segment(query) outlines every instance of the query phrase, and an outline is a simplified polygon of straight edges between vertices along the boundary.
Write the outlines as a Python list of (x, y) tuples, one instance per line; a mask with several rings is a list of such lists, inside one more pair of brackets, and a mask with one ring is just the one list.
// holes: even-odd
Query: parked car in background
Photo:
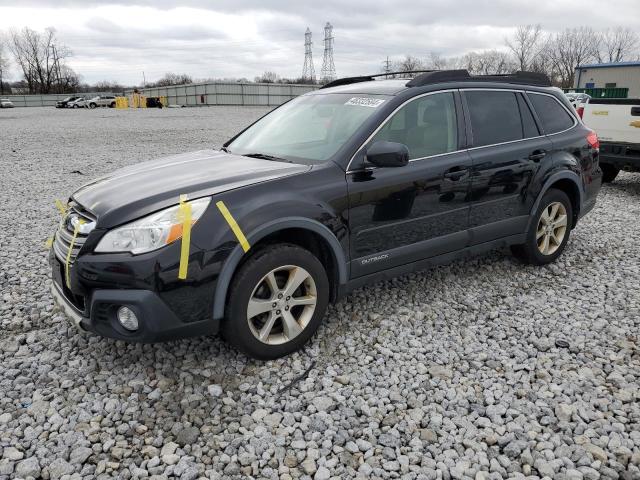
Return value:
[(86, 105), (86, 101), (84, 97), (79, 97), (74, 100), (69, 102), (68, 101), (67, 108), (84, 108)]
[(69, 103), (74, 101), (81, 97), (78, 96), (70, 96), (62, 100), (57, 101), (55, 107), (58, 108), (67, 108), (69, 105)]
[(115, 108), (116, 104), (116, 99), (114, 95), (100, 95), (90, 99), (86, 101), (86, 106), (92, 109), (98, 107), (106, 107)]
[(0, 108), (13, 108), (16, 106), (8, 99), (0, 99)]
[(459, 70), (427, 72), (412, 79), (375, 80), (373, 75), (341, 79), (285, 103), (227, 141), (221, 151), (202, 150), (126, 167), (85, 185), (70, 196), (67, 211), (56, 232), (50, 256), (53, 297), (79, 328), (124, 341), (151, 342), (221, 332), (229, 342), (254, 358), (273, 359), (300, 349), (320, 326), (328, 304), (362, 285), (509, 245), (521, 262), (545, 266), (561, 256), (574, 226), (594, 207), (601, 184), (597, 135), (578, 120), (576, 112), (545, 75), (521, 72), (502, 76), (474, 76)]
[(571, 93), (571, 92), (565, 94), (571, 104), (576, 110), (578, 109), (580, 105), (585, 103), (591, 98), (588, 94), (582, 93)]
[(640, 99), (614, 99), (600, 98), (598, 99), (589, 99), (583, 107), (582, 118), (584, 123), (598, 134), (600, 141), (600, 164), (603, 171), (603, 182), (612, 182), (617, 176), (621, 169), (640, 173)]

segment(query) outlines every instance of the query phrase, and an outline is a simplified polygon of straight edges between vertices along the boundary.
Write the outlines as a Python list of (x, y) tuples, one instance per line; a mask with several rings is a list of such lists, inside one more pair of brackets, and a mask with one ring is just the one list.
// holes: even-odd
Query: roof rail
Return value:
[(384, 77), (420, 73), (420, 74), (406, 83), (406, 87), (415, 87), (438, 83), (453, 81), (499, 82), (505, 82), (519, 84), (542, 86), (552, 86), (550, 79), (546, 74), (534, 72), (518, 71), (511, 74), (479, 75), (470, 75), (466, 69), (458, 70), (416, 70), (401, 72), (392, 72), (363, 76), (341, 78), (328, 83), (319, 88), (321, 89), (373, 80), (378, 77)]
[(512, 74), (482, 75), (470, 75), (467, 70), (442, 70), (422, 74), (407, 82), (406, 87), (414, 87), (450, 81), (467, 81), (490, 82), (505, 82), (530, 85), (543, 86), (552, 86), (549, 77), (545, 74), (534, 72), (519, 71)]
[(418, 73), (422, 73), (433, 72), (433, 70), (412, 70), (408, 71), (399, 72), (401, 71), (383, 73), (371, 75), (351, 77), (346, 77), (338, 79), (323, 85), (320, 89), (333, 87), (342, 85), (346, 85), (360, 82), (371, 81), (378, 77), (386, 77), (390, 76), (411, 74)]

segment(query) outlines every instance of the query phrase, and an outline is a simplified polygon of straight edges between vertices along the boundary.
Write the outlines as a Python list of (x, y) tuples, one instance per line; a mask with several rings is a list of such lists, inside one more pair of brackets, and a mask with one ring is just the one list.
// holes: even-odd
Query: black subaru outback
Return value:
[(412, 79), (376, 79), (371, 76), (341, 79), (280, 106), (229, 140), (220, 151), (198, 151), (131, 166), (85, 185), (71, 196), (53, 242), (50, 258), (55, 299), (81, 329), (126, 341), (151, 342), (219, 332), (230, 342), (252, 357), (267, 359), (283, 356), (303, 346), (318, 328), (329, 302), (364, 284), (508, 245), (519, 260), (539, 266), (554, 261), (564, 250), (574, 225), (594, 206), (601, 183), (598, 137), (582, 123), (562, 93), (551, 86), (547, 77), (523, 72), (505, 76), (471, 76), (465, 71), (424, 72)]

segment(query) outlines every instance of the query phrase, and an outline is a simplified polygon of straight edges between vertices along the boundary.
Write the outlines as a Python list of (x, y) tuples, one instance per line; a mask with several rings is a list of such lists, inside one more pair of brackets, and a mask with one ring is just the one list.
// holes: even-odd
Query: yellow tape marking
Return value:
[(182, 280), (187, 278), (188, 263), (190, 246), (191, 224), (191, 219), (192, 215), (191, 206), (187, 201), (187, 195), (180, 195), (179, 218), (182, 222), (183, 228), (182, 228), (180, 260), (178, 278)]
[(250, 245), (236, 221), (229, 211), (223, 201), (218, 201), (216, 205), (234, 233), (242, 248), (245, 253), (250, 249)]
[(55, 205), (56, 207), (64, 217), (65, 213), (66, 214), (69, 207), (68, 205), (63, 204), (60, 200), (56, 199), (55, 201)]
[(70, 289), (71, 288), (70, 281), (70, 275), (69, 271), (70, 261), (72, 250), (74, 245), (81, 226), (86, 222), (80, 218), (79, 220), (75, 227), (74, 226), (74, 231), (72, 239), (69, 246), (65, 262), (65, 274), (67, 287)]
[(53, 238), (48, 238), (45, 243), (45, 247), (47, 250), (52, 248), (53, 242)]
[(599, 111), (592, 111), (592, 114), (595, 115), (600, 115), (607, 116), (609, 115), (609, 111), (601, 110)]

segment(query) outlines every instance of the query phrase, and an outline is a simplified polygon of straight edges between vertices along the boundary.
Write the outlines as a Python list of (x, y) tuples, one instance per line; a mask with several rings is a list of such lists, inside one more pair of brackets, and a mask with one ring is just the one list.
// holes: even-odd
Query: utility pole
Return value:
[[(387, 56), (385, 61), (383, 61), (383, 73), (388, 74), (391, 72), (391, 63), (388, 56)], [(388, 79), (388, 75), (384, 77)]]
[(143, 81), (143, 88), (146, 88), (146, 80), (144, 71), (142, 71)]
[(62, 93), (61, 75), (59, 61), (59, 57), (58, 57), (56, 48), (54, 44), (53, 43), (50, 47), (52, 51), (53, 59), (53, 71), (55, 72), (57, 79), (57, 89), (58, 93)]
[(324, 41), (324, 51), (323, 62), (321, 72), (321, 79), (324, 84), (336, 79), (336, 73), (333, 55), (333, 43), (334, 39), (332, 31), (333, 31), (333, 26), (328, 22), (327, 22), (324, 29), (325, 34)]
[(302, 80), (315, 84), (316, 82), (315, 72), (312, 55), (312, 33), (308, 26), (305, 35), (305, 57), (302, 75)]

